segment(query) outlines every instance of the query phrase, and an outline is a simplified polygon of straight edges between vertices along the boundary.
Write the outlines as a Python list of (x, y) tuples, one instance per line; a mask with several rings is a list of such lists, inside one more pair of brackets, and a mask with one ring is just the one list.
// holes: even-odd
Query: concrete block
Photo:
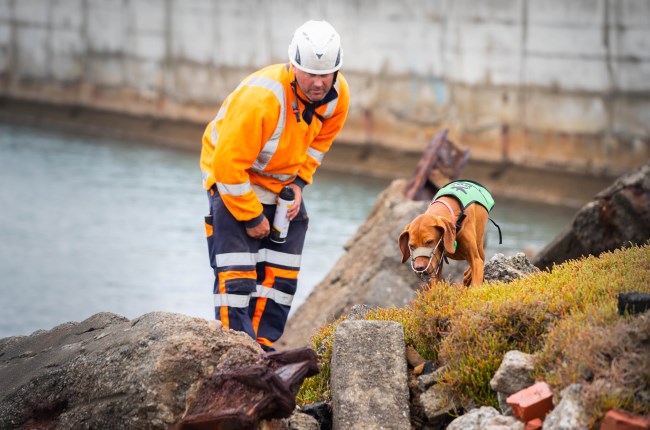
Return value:
[(650, 17), (650, 1), (646, 0), (627, 0), (625, 1), (620, 1), (610, 2), (609, 25), (613, 27), (619, 27), (627, 29), (635, 28), (648, 29), (648, 17)]
[(51, 70), (51, 77), (56, 81), (60, 83), (66, 83), (78, 81), (82, 79), (84, 75), (84, 66), (82, 57), (74, 56), (59, 55), (53, 57), (50, 64)]
[(0, 19), (0, 48), (3, 48), (8, 49), (10, 45), (12, 40), (11, 35), (11, 28), (10, 24), (6, 23), (3, 23)]
[(530, 55), (525, 59), (524, 71), (526, 79), (525, 85), (536, 87), (550, 88), (562, 91), (581, 91), (604, 92), (611, 88), (611, 80), (606, 62), (601, 59), (538, 56)]
[(474, 22), (483, 22), (487, 21), (494, 22), (520, 22), (522, 13), (522, 0), (497, 0), (485, 1), (465, 0), (455, 0), (449, 4), (450, 12), (456, 19), (473, 21)]
[(594, 95), (562, 93), (556, 93), (544, 91), (532, 91), (527, 94), (525, 102), (525, 110), (526, 114), (525, 121), (526, 126), (535, 130), (556, 130), (567, 133), (595, 134), (603, 132), (608, 122), (608, 109), (605, 98), (599, 95)]
[(55, 29), (77, 30), (78, 32), (82, 28), (83, 22), (83, 0), (52, 0), (51, 16), (50, 20), (51, 26)]
[(333, 418), (333, 430), (356, 429), (401, 429), (410, 428), (409, 405), (409, 392), (407, 384), (407, 368), (405, 353), (403, 326), (395, 322), (356, 320), (341, 322), (335, 331), (331, 371)]
[(5, 23), (10, 22), (13, 18), (12, 14), (13, 15), (11, 7), (11, 0), (0, 0), (0, 23)]
[(163, 38), (165, 30), (165, 19), (166, 11), (165, 2), (158, 0), (138, 0), (129, 2), (127, 11), (129, 18), (129, 26), (130, 30), (136, 33), (156, 34)]
[(492, 123), (494, 127), (499, 128), (503, 124), (512, 124), (520, 121), (521, 101), (517, 94), (516, 90), (509, 88), (495, 88), (491, 86), (468, 87), (464, 86), (458, 86), (453, 89), (454, 101), (456, 105), (463, 114), (468, 116), (462, 118), (463, 123), (469, 128), (474, 128), (484, 126), (489, 123)]
[(488, 52), (476, 52), (461, 51), (457, 52), (448, 52), (445, 57), (447, 67), (444, 73), (443, 77), (451, 82), (472, 85), (518, 85), (521, 81), (520, 67), (521, 65), (518, 56), (501, 55)]
[(133, 59), (129, 59), (124, 62), (125, 66), (125, 84), (133, 88), (137, 89), (138, 93), (145, 98), (153, 98), (158, 96), (161, 92), (164, 82), (164, 77), (163, 70), (160, 63), (151, 61)]
[(619, 61), (613, 65), (614, 75), (614, 85), (618, 90), (626, 92), (634, 92), (647, 93), (650, 89), (650, 61), (639, 62), (635, 61)]
[[(215, 29), (215, 40), (225, 41), (219, 45), (219, 51), (215, 50), (212, 54), (215, 63), (223, 63), (252, 70), (276, 62), (286, 62), (286, 49), (292, 36), (291, 31), (287, 31), (285, 36), (286, 42), (281, 45), (285, 47), (282, 58), (272, 59), (272, 50), (267, 39), (267, 30), (264, 25), (250, 27), (249, 22), (250, 16), (238, 10), (225, 15), (219, 14), (220, 18), (219, 24)], [(224, 19), (226, 15), (231, 18)], [(265, 19), (260, 19), (261, 23)]]
[(48, 15), (50, 6), (48, 2), (44, 2), (41, 0), (21, 0), (19, 1), (14, 1), (13, 16), (14, 20), (22, 24), (46, 26), (48, 23), (49, 17)]
[(87, 0), (87, 18), (86, 33), (88, 40), (88, 46), (89, 50), (95, 53), (109, 54), (110, 53), (121, 53), (125, 47), (126, 23), (126, 10), (121, 7), (121, 2), (106, 2), (102, 0)]
[(497, 22), (477, 22), (458, 21), (449, 24), (448, 41), (448, 50), (466, 52), (472, 54), (483, 52), (495, 55), (518, 55), (521, 51), (523, 33), (522, 26), (518, 23), (514, 24)]
[(124, 65), (121, 59), (103, 55), (101, 56), (97, 56), (87, 57), (86, 61), (87, 65), (87, 72), (86, 76), (89, 83), (104, 86), (118, 87), (124, 84)]
[(211, 103), (215, 104), (215, 115), (220, 104), (230, 91), (234, 90), (236, 85), (228, 88), (217, 85), (216, 82), (222, 82), (218, 73), (210, 67), (191, 64), (185, 64), (181, 63), (175, 65), (173, 69), (169, 72), (170, 76), (167, 81), (166, 89), (174, 98), (180, 101)]
[[(627, 134), (631, 134), (637, 136), (647, 136), (647, 124), (650, 124), (650, 99), (637, 98), (631, 99), (623, 97), (619, 97), (613, 101), (612, 116), (612, 125), (613, 129), (616, 133)], [(646, 158), (650, 158), (649, 154)], [(636, 157), (641, 154), (637, 154)]]
[(59, 29), (52, 29), (49, 33), (49, 38), (48, 49), (54, 57), (59, 55), (74, 56), (80, 56), (85, 53), (85, 43), (78, 32), (73, 30)]
[(7, 48), (0, 46), (0, 74), (8, 73), (10, 69), (10, 56), (8, 48)]
[[(172, 43), (171, 52), (174, 59), (191, 61), (202, 64), (210, 63), (217, 59), (221, 48), (221, 42), (216, 37), (214, 9), (210, 0), (201, 0), (188, 3), (174, 2), (172, 9), (172, 33), (171, 37)], [(215, 64), (226, 64), (217, 60)]]
[[(645, 28), (633, 28), (622, 30), (618, 28), (611, 28), (609, 29), (612, 42), (611, 51), (615, 61), (619, 61), (622, 59), (637, 59), (641, 61), (650, 61), (650, 27)], [(650, 20), (650, 13), (648, 16)]]
[(614, 410), (610, 410), (606, 414), (600, 426), (600, 430), (650, 430), (650, 415), (645, 416), (633, 415), (626, 412)]
[(83, 77), (83, 56), (86, 44), (82, 41), (79, 33), (73, 30), (51, 30), (49, 40), (49, 50), (51, 54), (50, 64), (52, 77), (58, 81), (68, 82), (78, 80)]
[(514, 394), (507, 398), (507, 403), (512, 409), (514, 415), (524, 422), (537, 418), (543, 419), (549, 411), (553, 410), (553, 394), (549, 386), (544, 382), (539, 382)]
[(605, 59), (606, 52), (605, 39), (602, 26), (598, 27), (556, 27), (535, 25), (531, 25), (527, 28), (526, 51), (534, 55), (563, 56), (567, 56), (571, 58), (579, 58), (584, 57), (588, 58), (595, 57)]
[(18, 76), (22, 78), (42, 79), (47, 77), (49, 68), (48, 47), (48, 33), (45, 28), (29, 27), (22, 26), (17, 28), (16, 33), (16, 47), (17, 51), (15, 59), (17, 64)]
[(166, 54), (165, 36), (145, 33), (136, 33), (127, 36), (128, 43), (125, 47), (125, 52), (131, 56), (144, 60), (161, 63), (165, 60)]
[(570, 1), (556, 0), (536, 0), (527, 2), (528, 11), (527, 22), (533, 25), (542, 24), (546, 24), (554, 27), (567, 25), (570, 26), (589, 26), (594, 27), (602, 25), (605, 14), (606, 0), (574, 0)]

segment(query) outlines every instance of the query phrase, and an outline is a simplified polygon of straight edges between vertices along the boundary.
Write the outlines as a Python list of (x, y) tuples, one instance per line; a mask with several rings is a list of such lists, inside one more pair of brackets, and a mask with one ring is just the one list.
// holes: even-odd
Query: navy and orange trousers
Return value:
[[(273, 345), (283, 333), (297, 285), (303, 247), (308, 224), (308, 218), (303, 201), (298, 215), (291, 222), (285, 243), (279, 244), (271, 241), (268, 237), (261, 240), (251, 238), (247, 235), (244, 223), (235, 219), (225, 206), (218, 192), (209, 189), (210, 214), (205, 217), (205, 223), (210, 263), (215, 275), (213, 291), (215, 316), (227, 328), (245, 332), (254, 339), (267, 351), (273, 350)], [(267, 219), (272, 223), (276, 205), (263, 205), (263, 212)]]

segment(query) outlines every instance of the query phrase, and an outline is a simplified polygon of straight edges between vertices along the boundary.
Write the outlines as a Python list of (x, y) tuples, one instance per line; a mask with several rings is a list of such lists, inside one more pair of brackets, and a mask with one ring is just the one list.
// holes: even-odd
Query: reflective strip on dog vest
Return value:
[(488, 190), (483, 186), (477, 182), (465, 180), (457, 180), (449, 183), (439, 190), (434, 197), (433, 200), (435, 200), (442, 196), (452, 196), (459, 200), (463, 210), (473, 203), (477, 203), (483, 206), (489, 211), (491, 211), (495, 204), (494, 200)]

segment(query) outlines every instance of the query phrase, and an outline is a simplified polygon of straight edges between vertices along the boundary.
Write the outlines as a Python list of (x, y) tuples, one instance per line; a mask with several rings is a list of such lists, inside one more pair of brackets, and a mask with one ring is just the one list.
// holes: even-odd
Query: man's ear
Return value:
[(454, 254), (456, 249), (455, 243), (456, 241), (456, 229), (454, 224), (449, 220), (445, 218), (439, 217), (440, 222), (439, 225), (443, 230), (443, 243), (445, 250), (448, 254)]
[(410, 250), (408, 245), (409, 239), (409, 230), (410, 224), (405, 227), (403, 232), (400, 235), (398, 241), (398, 245), (402, 253), (402, 263), (406, 262), (410, 256)]

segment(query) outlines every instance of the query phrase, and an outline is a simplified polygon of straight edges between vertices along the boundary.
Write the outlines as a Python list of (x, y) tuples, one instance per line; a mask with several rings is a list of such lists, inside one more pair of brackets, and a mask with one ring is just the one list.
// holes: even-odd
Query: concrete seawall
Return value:
[(103, 110), (155, 118), (204, 124), (214, 115), (221, 101), (246, 74), (269, 63), (286, 61), (286, 48), (294, 28), (309, 18), (330, 20), (342, 35), (344, 46), (344, 72), (353, 90), (349, 120), (339, 140), (352, 145), (373, 146), (388, 151), (419, 153), (438, 129), (448, 128), (452, 140), (471, 149), (473, 160), (496, 163), (506, 160), (519, 166), (593, 174), (617, 175), (643, 163), (650, 154), (650, 0), (488, 0), (406, 0), (369, 2), (336, 0), (319, 4), (281, 0), (224, 2), (204, 0), (127, 0), (107, 2), (100, 0), (0, 0), (0, 94), (9, 105), (18, 100)]

